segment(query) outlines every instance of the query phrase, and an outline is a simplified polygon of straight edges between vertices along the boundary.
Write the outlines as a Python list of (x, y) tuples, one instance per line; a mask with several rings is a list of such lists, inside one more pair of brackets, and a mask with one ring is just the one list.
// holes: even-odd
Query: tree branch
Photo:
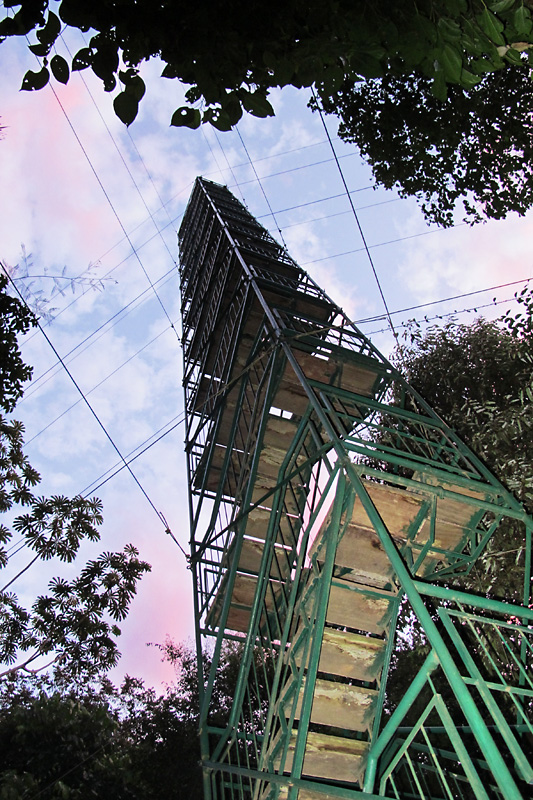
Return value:
[(18, 671), (23, 671), (31, 675), (36, 675), (40, 672), (48, 668), (58, 661), (61, 657), (61, 653), (56, 654), (52, 660), (38, 668), (34, 669), (30, 669), (28, 665), (42, 654), (38, 651), (28, 658), (27, 660), (0, 673), (0, 679), (1, 679)]
[(4, 592), (10, 586), (25, 572), (41, 557), (38, 553), (31, 561), (0, 590), (0, 592)]

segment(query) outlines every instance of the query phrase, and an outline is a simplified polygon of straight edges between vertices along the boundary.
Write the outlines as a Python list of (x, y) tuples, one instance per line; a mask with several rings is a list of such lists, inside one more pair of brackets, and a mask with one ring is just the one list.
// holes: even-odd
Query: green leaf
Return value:
[(440, 34), (445, 40), (452, 41), (458, 41), (461, 37), (462, 33), (461, 28), (458, 23), (453, 20), (446, 17), (441, 17), (438, 22), (438, 30)]
[(199, 110), (184, 106), (177, 109), (174, 113), (171, 120), (171, 126), (180, 127), (188, 127), (192, 129), (197, 129), (201, 123), (201, 114)]
[(79, 28), (81, 31), (86, 32), (89, 30), (89, 26), (87, 22), (90, 12), (87, 8), (87, 4), (78, 2), (80, 0), (62, 0), (59, 9), (59, 14), (61, 19), (67, 26)]
[(111, 91), (115, 88), (116, 82), (114, 73), (118, 68), (119, 64), (118, 47), (116, 43), (113, 44), (107, 41), (98, 40), (97, 37), (93, 37), (92, 46), (96, 46), (97, 50), (93, 50), (91, 64), (93, 71), (103, 82), (105, 91)]
[(226, 97), (228, 98), (223, 100), (222, 108), (228, 119), (231, 126), (236, 125), (241, 118), (243, 113), (242, 105), (235, 91)]
[(477, 59), (470, 64), (470, 68), (476, 73), (481, 75), (481, 74), (494, 71), (495, 67), (494, 63), (487, 59), (482, 57)]
[(28, 48), (33, 54), (39, 57), (43, 57), (47, 56), (50, 50), (51, 45), (41, 44), (43, 43), (36, 43), (38, 44), (29, 45)]
[(320, 74), (320, 67), (317, 63), (317, 60), (313, 58), (305, 58), (296, 65), (297, 67), (293, 83), (299, 87), (307, 87), (311, 86)]
[(113, 103), (114, 109), (116, 114), (123, 123), (128, 126), (133, 122), (137, 115), (138, 111), (138, 102), (135, 96), (125, 90), (115, 97)]
[(437, 56), (438, 60), (441, 65), (444, 72), (444, 76), (447, 81), (460, 82), (461, 74), (463, 65), (462, 54), (458, 48), (446, 42), (442, 47)]
[(482, 80), (481, 76), (475, 75), (464, 68), (461, 73), (460, 83), (464, 88), (469, 89), (473, 88), (476, 85)]
[(56, 14), (51, 11), (48, 13), (48, 18), (44, 28), (36, 30), (36, 35), (40, 42), (44, 44), (51, 44), (55, 41), (61, 30), (61, 23)]
[[(360, 75), (368, 79), (383, 77), (384, 71), (382, 63), (377, 59), (364, 53), (362, 53), (350, 58), (350, 67)], [(413, 64), (419, 59), (416, 55)], [(403, 55), (407, 58), (407, 54)]]
[(66, 61), (63, 57), (59, 55), (55, 55), (51, 60), (50, 65), (52, 73), (57, 80), (65, 85), (68, 81), (69, 77), (69, 67)]
[(81, 48), (72, 59), (72, 71), (77, 71), (85, 69), (91, 65), (92, 61), (92, 50), (89, 48)]
[(468, 5), (467, 0), (447, 0), (446, 5), (446, 9), (449, 14), (456, 17), (462, 14), (465, 14), (468, 10)]
[(502, 32), (504, 28), (503, 22), (486, 8), (477, 16), (477, 21), (481, 29), (487, 36), (494, 45), (504, 45), (505, 41)]
[(203, 124), (208, 122), (221, 131), (227, 131), (231, 130), (231, 124), (228, 116), (222, 109), (216, 108), (208, 108), (205, 112), (203, 118)]
[(520, 52), (511, 47), (510, 46), (505, 55), (504, 59), (510, 63), (517, 66), (523, 66), (525, 62), (522, 57)]
[(512, 8), (516, 1), (517, 0), (495, 0), (495, 2), (490, 2), (489, 5), (490, 10), (496, 14), (502, 12), (504, 12)]
[(44, 87), (49, 82), (49, 72), (47, 67), (43, 67), (39, 72), (27, 71), (23, 79), (21, 90), (28, 91), (38, 90)]
[(515, 11), (513, 18), (513, 23), (519, 35), (527, 36), (531, 33), (532, 23), (530, 11), (523, 5)]
[(293, 63), (288, 59), (280, 58), (277, 62), (274, 71), (274, 77), (276, 84), (282, 87), (292, 82), (294, 71)]
[(345, 77), (345, 73), (343, 68), (336, 65), (332, 65), (325, 70), (320, 80), (324, 88), (325, 93), (330, 95), (337, 91), (341, 86)]
[(252, 93), (245, 90), (240, 90), (239, 94), (242, 104), (246, 110), (254, 116), (263, 118), (269, 116), (274, 116), (274, 111), (270, 103), (265, 96), (258, 91)]
[(125, 84), (125, 91), (133, 95), (139, 103), (146, 91), (144, 81), (139, 75), (135, 75), (129, 78)]

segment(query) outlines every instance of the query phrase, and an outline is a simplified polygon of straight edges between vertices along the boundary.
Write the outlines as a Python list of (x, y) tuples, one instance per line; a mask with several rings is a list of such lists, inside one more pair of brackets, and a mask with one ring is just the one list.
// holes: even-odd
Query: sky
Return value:
[[(341, 176), (320, 117), (307, 109), (309, 91), (288, 89), (272, 94), (277, 116), (270, 119), (243, 118), (236, 130), (224, 134), (203, 125), (198, 131), (169, 127), (172, 111), (181, 104), (184, 90), (177, 83), (160, 78), (161, 65), (153, 61), (142, 72), (148, 88), (137, 119), (127, 130), (113, 115), (112, 94), (105, 94), (99, 81), (87, 72), (74, 74), (66, 87), (55, 82), (38, 92), (18, 92), (26, 69), (37, 69), (23, 41), (2, 43), (0, 101), (4, 138), (0, 143), (0, 259), (11, 267), (22, 264), (22, 246), (30, 263), (29, 291), (42, 291), (49, 298), (54, 285), (53, 275), (63, 290), (47, 302), (48, 317), (41, 320), (46, 334), (90, 404), (86, 404), (50, 345), (39, 330), (28, 335), (23, 342), (23, 356), (34, 367), (34, 377), (14, 415), (26, 424), (27, 455), (43, 476), (40, 493), (100, 496), (105, 507), (101, 541), (95, 546), (84, 546), (79, 559), (94, 558), (101, 551), (137, 546), (153, 572), (143, 579), (118, 643), (124, 655), (113, 676), (118, 681), (127, 672), (159, 688), (173, 677), (155, 645), (170, 637), (175, 641), (193, 640), (192, 582), (187, 562), (157, 514), (162, 513), (178, 543), (187, 551), (189, 532), (183, 429), (177, 232), (196, 175), (227, 185), (278, 239), (280, 232), (291, 254), (386, 354), (394, 341), (386, 322), (382, 298), (343, 184), (343, 177), (353, 197), (358, 219), (384, 296), (400, 337), (406, 319), (441, 316), (474, 308), (491, 317), (511, 307), (511, 297), (532, 274), (531, 238), (533, 215), (470, 227), (460, 224), (449, 230), (428, 227), (414, 200), (400, 200), (394, 192), (374, 188), (370, 171), (353, 148), (337, 140), (335, 119), (325, 120), (338, 158)], [(82, 567), (49, 563), (35, 566), (16, 586), (20, 598), (29, 603), (55, 573), (72, 576)], [(57, 51), (68, 56), (86, 43), (79, 33), (61, 39)], [(13, 554), (8, 569), (16, 573), (27, 563), (27, 550)], [(116, 449), (131, 465), (144, 493), (124, 468)], [(468, 321), (476, 317), (474, 309), (457, 315)]]

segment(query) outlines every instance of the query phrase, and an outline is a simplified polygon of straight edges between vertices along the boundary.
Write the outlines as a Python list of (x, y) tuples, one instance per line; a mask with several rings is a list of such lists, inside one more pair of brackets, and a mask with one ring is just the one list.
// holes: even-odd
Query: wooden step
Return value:
[[(231, 603), (225, 628), (227, 630), (242, 632), (247, 632), (249, 627), (252, 608), (257, 587), (257, 579), (252, 576), (241, 574), (236, 574), (231, 599)], [(283, 602), (283, 583), (270, 579), (268, 584), (263, 606), (263, 611), (261, 621), (263, 625), (266, 621), (266, 614), (274, 613), (276, 608), (281, 609)], [(212, 603), (206, 618), (206, 626), (214, 629), (218, 624), (228, 583), (224, 580)]]
[[(378, 536), (374, 531), (349, 524), (338, 544), (335, 560), (336, 570), (335, 574), (344, 579), (366, 585), (375, 586), (383, 588), (391, 584), (394, 573), (389, 559), (382, 546)], [(323, 563), (325, 555), (325, 539), (327, 535), (328, 523), (322, 527), (322, 535), (318, 535), (310, 551), (310, 557), (316, 552), (318, 562)]]
[[(261, 450), (260, 459), (258, 466), (258, 474), (277, 482), (281, 467), (287, 455), (287, 449), (283, 450), (264, 445)], [(291, 474), (306, 461), (308, 461), (308, 456), (303, 453), (292, 459), (289, 468), (284, 474)], [(300, 470), (300, 474), (304, 473), (302, 476), (303, 480), (307, 480), (311, 471), (312, 467), (308, 465)], [(286, 447), (290, 446), (290, 440), (286, 440)]]
[[(222, 478), (222, 469), (226, 456), (228, 452), (228, 448), (222, 446), (216, 445), (213, 449), (204, 488), (214, 493), (218, 492), (219, 485)], [(232, 450), (226, 470), (223, 492), (224, 495), (234, 497), (237, 489), (239, 476), (245, 459), (244, 452), (237, 450)], [(200, 489), (204, 476), (204, 472), (200, 467), (195, 473), (193, 485), (195, 489)]]
[[(298, 800), (338, 800), (338, 795), (325, 791), (323, 786), (321, 791), (313, 791), (306, 788), (299, 788), (297, 795)], [(274, 784), (269, 784), (265, 789), (261, 795), (261, 800), (268, 800), (275, 797), (274, 790)], [(277, 796), (278, 800), (287, 800), (288, 796), (288, 785), (282, 785)]]
[[(301, 526), (301, 519), (297, 516), (291, 516), (285, 512), (278, 516), (278, 523), (276, 537), (276, 542), (291, 548), (295, 547)], [(265, 508), (258, 506), (250, 510), (247, 516), (246, 533), (255, 538), (265, 540), (272, 512), (270, 508)]]
[[(316, 679), (310, 722), (344, 729), (362, 732), (367, 730), (372, 726), (378, 691), (357, 686), (321, 679)], [(296, 707), (294, 719), (300, 719), (304, 688), (302, 686)], [(285, 702), (285, 714), (288, 719), (292, 711), (292, 703)], [(283, 692), (280, 701), (283, 705), (284, 697)]]
[[(368, 364), (362, 365), (331, 355), (323, 357), (318, 354), (314, 355), (306, 351), (293, 349), (293, 353), (298, 364), (307, 378), (328, 385), (332, 385), (365, 396), (372, 396), (377, 381), (381, 373), (381, 366), (377, 361), (375, 371)], [(296, 415), (302, 415), (306, 410), (309, 400), (305, 391), (291, 364), (287, 363), (275, 396), (274, 405)]]
[[(237, 387), (231, 393), (227, 399), (219, 421), (216, 433), (216, 443), (224, 446), (228, 446), (231, 437), (235, 419), (236, 404), (238, 399)], [(248, 433), (251, 419), (251, 411), (247, 408), (241, 408), (236, 424), (237, 431), (241, 433), (241, 435), (237, 432), (235, 441), (239, 447), (243, 446), (248, 437)]]
[[(468, 502), (461, 501), (460, 497), (464, 496), (485, 501), (486, 495), (482, 490), (469, 489), (451, 482), (448, 476), (438, 477), (432, 474), (414, 473), (413, 479), (432, 486), (438, 486), (448, 491), (454, 492), (458, 496), (457, 500), (448, 497), (442, 498), (437, 498), (437, 519), (435, 528), (435, 546), (452, 551), (461, 549), (470, 533), (474, 530), (486, 511)], [(430, 525), (429, 518), (424, 523), (414, 540), (417, 542), (426, 542), (429, 534)], [(424, 492), (422, 485), (419, 492), (430, 499), (434, 496), (430, 489)], [(415, 494), (419, 494), (417, 490), (413, 490)]]
[[(387, 566), (387, 557), (360, 499), (356, 497), (351, 519), (339, 543), (335, 563), (341, 569), (337, 573), (340, 577), (379, 586), (386, 585), (393, 575), (392, 568)], [(393, 539), (400, 549), (410, 540), (420, 546), (412, 549), (414, 558), (427, 541), (430, 534), (430, 510), (423, 511), (423, 504), (426, 500), (422, 489), (418, 492), (376, 483), (364, 481), (365, 488)], [(434, 547), (452, 551), (461, 549), (469, 533), (478, 523), (484, 511), (460, 501), (446, 498), (437, 498)], [(430, 549), (419, 574), (431, 571), (443, 555)], [(312, 552), (317, 552), (319, 560), (322, 538), (326, 533), (329, 522), (329, 515), (314, 542)], [(459, 488), (448, 485), (450, 489)], [(479, 496), (471, 492), (470, 496)]]
[[(324, 673), (341, 676), (367, 682), (372, 682), (380, 678), (385, 652), (385, 640), (377, 638), (326, 627), (323, 636), (318, 671)], [(302, 627), (296, 635), (293, 645), (295, 652), (295, 662), (299, 668), (302, 662), (302, 649), (298, 647), (297, 636), (305, 634)]]
[(293, 353), (297, 361), (307, 378), (365, 396), (372, 396), (378, 375), (381, 374), (383, 368), (381, 363), (376, 361), (374, 366), (369, 358), (365, 359), (364, 364), (326, 352), (322, 354), (312, 354), (306, 351), (294, 349)]
[[(267, 476), (258, 472), (255, 479), (251, 499), (252, 504), (257, 504), (263, 507), (271, 509), (273, 505), (275, 493), (273, 492), (267, 496), (266, 495), (277, 487), (277, 478)], [(298, 482), (299, 487), (296, 491), (296, 496), (290, 489), (284, 490), (283, 509), (285, 513), (295, 517), (300, 515), (300, 508), (303, 510), (305, 504), (304, 495), (305, 490), (301, 488), (297, 476), (292, 482)]]
[(281, 451), (285, 453), (293, 440), (298, 428), (299, 420), (292, 417), (283, 417), (273, 414), (269, 414), (265, 430), (263, 442), (263, 447)]
[[(307, 735), (306, 749), (302, 773), (302, 777), (313, 777), (340, 782), (354, 783), (360, 781), (363, 774), (369, 744), (360, 740), (344, 738), (310, 731)], [(292, 731), (284, 767), (284, 773), (290, 773), (292, 767), (297, 731)], [(275, 761), (276, 769), (280, 768), (280, 756)]]
[[(249, 538), (245, 536), (242, 543), (238, 564), (238, 572), (258, 576), (264, 550), (264, 542)], [(270, 576), (282, 580), (286, 580), (292, 568), (292, 560), (291, 551), (278, 544), (273, 549), (270, 567)], [(231, 546), (225, 555), (222, 562), (223, 567), (231, 566), (237, 542), (235, 537)]]
[(371, 590), (366, 587), (352, 582), (335, 578), (332, 582), (326, 617), (327, 623), (352, 629), (381, 635), (387, 629), (392, 611), (393, 604), (396, 599), (396, 593), (376, 588)]
[[(277, 478), (282, 465), (286, 458), (288, 450), (292, 444), (298, 428), (298, 422), (289, 418), (270, 414), (267, 420), (260, 453), (261, 464), (260, 471), (266, 476)], [(291, 461), (291, 470), (305, 462), (309, 456), (304, 452), (300, 452), (296, 459)]]
[[(277, 486), (278, 480), (279, 467), (274, 463), (280, 451), (273, 453), (266, 453), (263, 449), (258, 465), (251, 501), (253, 504), (261, 502), (266, 494)], [(251, 464), (251, 459), (246, 457), (243, 451), (233, 449), (226, 468), (222, 490), (223, 496), (234, 498), (237, 496), (238, 486), (242, 486), (241, 495), (246, 488), (246, 478), (241, 481), (240, 474), (244, 463), (248, 470)], [(222, 468), (229, 448), (217, 445), (214, 449), (205, 482), (204, 488), (213, 493), (218, 491), (223, 475)], [(285, 499), (285, 511), (297, 515), (299, 511), (298, 504), (290, 491)], [(200, 466), (195, 473), (193, 485), (195, 489), (199, 490), (205, 475)], [(300, 485), (306, 481), (311, 468), (308, 467), (305, 474), (298, 474), (292, 479)], [(272, 508), (272, 496), (260, 504)]]
[(334, 310), (331, 303), (315, 295), (305, 294), (304, 292), (291, 290), (287, 295), (279, 291), (271, 291), (263, 288), (262, 292), (264, 296), (271, 305), (282, 308), (286, 308), (302, 316), (307, 316), (314, 320), (326, 321), (330, 318)]

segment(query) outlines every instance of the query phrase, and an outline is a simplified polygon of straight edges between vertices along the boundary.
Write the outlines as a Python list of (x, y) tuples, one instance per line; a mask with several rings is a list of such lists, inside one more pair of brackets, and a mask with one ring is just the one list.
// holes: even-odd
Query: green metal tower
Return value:
[[(326, 295), (225, 187), (197, 178), (179, 233), (191, 532), (191, 565), (194, 577), (197, 644), (211, 654), (201, 681), (201, 739), (206, 799), (432, 798), (518, 799), (531, 796), (533, 773), (532, 673), (533, 613), (530, 607), (532, 521), (521, 506)], [(468, 593), (468, 574), (487, 546), (502, 531), (514, 531), (524, 573), (519, 594), (502, 599)], [(397, 634), (407, 641), (415, 629), (422, 653), (393, 707), (386, 680), (398, 659)], [(239, 658), (232, 708), (221, 708), (217, 686), (229, 650)]]

